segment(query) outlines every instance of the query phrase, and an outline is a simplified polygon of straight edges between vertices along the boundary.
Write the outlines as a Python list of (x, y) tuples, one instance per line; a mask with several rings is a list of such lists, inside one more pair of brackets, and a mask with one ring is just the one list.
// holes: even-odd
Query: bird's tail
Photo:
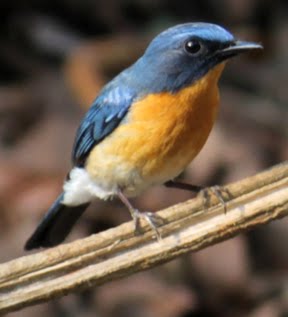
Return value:
[(88, 207), (89, 203), (82, 204), (77, 206), (67, 206), (61, 203), (63, 199), (64, 193), (62, 193), (57, 199), (45, 215), (40, 223), (32, 235), (28, 240), (25, 245), (25, 250), (30, 250), (35, 248), (44, 247), (51, 247), (60, 244), (67, 236), (78, 219), (83, 213), (87, 207)]

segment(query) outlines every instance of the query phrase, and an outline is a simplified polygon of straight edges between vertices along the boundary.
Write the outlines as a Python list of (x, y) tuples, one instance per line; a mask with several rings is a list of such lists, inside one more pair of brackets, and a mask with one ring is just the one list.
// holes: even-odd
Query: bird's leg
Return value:
[(163, 184), (167, 187), (174, 188), (175, 188), (192, 191), (193, 192), (198, 193), (196, 194), (201, 193), (203, 201), (203, 206), (204, 204), (205, 209), (207, 209), (210, 200), (209, 191), (213, 193), (217, 198), (223, 207), (224, 209), (224, 213), (228, 212), (227, 211), (227, 206), (225, 200), (223, 196), (224, 193), (229, 195), (229, 193), (226, 189), (221, 187), (217, 185), (210, 187), (204, 187), (191, 184), (184, 183), (176, 181), (171, 180)]
[(138, 233), (140, 232), (139, 223), (140, 218), (144, 218), (155, 233), (158, 241), (162, 240), (161, 239), (161, 235), (157, 227), (159, 220), (163, 220), (161, 218), (154, 213), (150, 212), (140, 212), (138, 209), (134, 208), (130, 202), (120, 189), (119, 191), (118, 189), (117, 195), (119, 198), (128, 209), (131, 215), (134, 222), (135, 228), (135, 232)]
[(175, 188), (180, 189), (191, 191), (197, 193), (201, 192), (204, 188), (204, 187), (191, 184), (184, 183), (172, 180), (166, 182), (163, 184), (167, 187)]

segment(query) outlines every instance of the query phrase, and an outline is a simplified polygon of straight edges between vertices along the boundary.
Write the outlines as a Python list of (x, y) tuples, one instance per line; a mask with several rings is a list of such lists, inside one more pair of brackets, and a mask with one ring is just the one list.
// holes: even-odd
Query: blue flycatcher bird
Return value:
[(94, 198), (106, 199), (117, 196), (128, 208), (137, 226), (139, 217), (144, 217), (158, 234), (153, 213), (140, 212), (131, 205), (128, 198), (136, 196), (152, 185), (159, 184), (197, 190), (197, 186), (178, 183), (173, 181), (197, 155), (205, 143), (214, 123), (218, 110), (219, 99), (218, 81), (227, 60), (240, 53), (262, 48), (259, 44), (235, 40), (233, 35), (220, 26), (206, 23), (188, 23), (175, 26), (166, 30), (154, 38), (142, 56), (131, 66), (123, 71), (104, 87), (84, 117), (77, 132), (72, 154), (73, 166), (63, 187), (63, 191), (46, 214), (35, 231), (25, 245), (26, 250), (42, 247), (50, 247), (61, 243), (71, 231), (72, 227)]

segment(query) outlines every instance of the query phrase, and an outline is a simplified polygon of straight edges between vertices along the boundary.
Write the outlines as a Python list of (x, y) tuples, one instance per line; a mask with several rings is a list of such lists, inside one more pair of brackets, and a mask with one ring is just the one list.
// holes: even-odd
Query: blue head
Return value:
[(165, 91), (176, 92), (180, 89), (189, 85), (206, 74), (213, 67), (227, 59), (247, 50), (258, 49), (262, 47), (259, 44), (237, 41), (234, 36), (223, 28), (217, 25), (206, 23), (187, 23), (170, 28), (158, 35), (150, 44), (141, 58), (129, 69), (129, 73), (132, 73), (133, 81), (140, 87), (142, 91), (157, 92)]

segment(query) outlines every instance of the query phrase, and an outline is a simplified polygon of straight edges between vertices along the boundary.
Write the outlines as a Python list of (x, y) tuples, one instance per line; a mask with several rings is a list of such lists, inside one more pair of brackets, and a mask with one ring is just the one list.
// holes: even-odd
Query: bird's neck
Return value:
[(190, 121), (192, 117), (195, 124), (199, 119), (199, 124), (201, 120), (202, 122), (202, 117), (207, 120), (212, 119), (210, 120), (214, 121), (218, 109), (219, 99), (218, 82), (225, 65), (224, 63), (223, 63), (216, 66), (200, 79), (190, 85), (175, 93), (171, 95), (173, 95), (175, 99), (175, 105), (178, 115), (182, 116)]
[[(178, 122), (192, 121), (196, 125), (204, 123), (208, 121), (213, 121), (217, 112), (219, 95), (218, 97), (218, 81), (224, 67), (224, 64), (219, 64), (211, 70), (204, 76), (189, 86), (182, 89), (176, 93), (164, 92), (152, 94), (136, 102), (130, 112), (129, 117), (136, 121), (142, 121), (153, 122), (161, 119), (167, 126), (174, 126)], [(186, 126), (191, 127), (191, 123)]]
[(208, 99), (211, 98), (209, 97), (214, 98), (215, 90), (219, 91), (218, 90), (218, 82), (221, 75), (225, 66), (225, 63), (222, 63), (216, 66), (201, 78), (196, 81), (189, 86), (183, 89), (182, 91), (178, 92), (180, 94), (187, 95), (187, 97)]

